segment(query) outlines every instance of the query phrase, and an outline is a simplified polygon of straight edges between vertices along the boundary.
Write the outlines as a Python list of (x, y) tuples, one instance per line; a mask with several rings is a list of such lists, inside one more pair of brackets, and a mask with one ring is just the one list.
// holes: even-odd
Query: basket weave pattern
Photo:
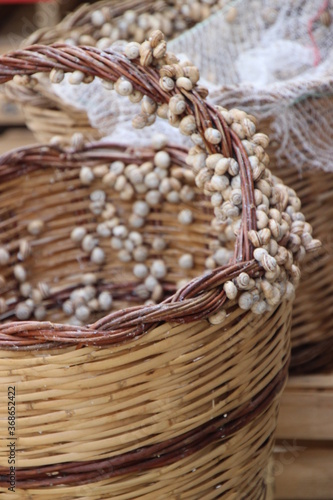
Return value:
[[(17, 399), (18, 411), (24, 411), (24, 418), (20, 418), (20, 449), (25, 453), (20, 456), (16, 479), (23, 498), (26, 487), (33, 498), (52, 498), (56, 484), (61, 485), (61, 498), (109, 498), (111, 490), (113, 496), (126, 494), (134, 480), (139, 495), (157, 493), (162, 498), (185, 491), (193, 497), (214, 493), (227, 495), (244, 490), (253, 499), (263, 497), (265, 488), (262, 475), (271, 449), (279, 396), (285, 382), (289, 348), (290, 306), (286, 304), (258, 321), (256, 316), (245, 314), (234, 304), (230, 304), (230, 315), (223, 327), (210, 325), (204, 320), (177, 325), (176, 311), (171, 311), (171, 323), (164, 322), (136, 340), (118, 345), (122, 340), (131, 339), (130, 331), (118, 333), (125, 310), (115, 314), (107, 329), (94, 327), (76, 328), (58, 324), (29, 322), (2, 325), (1, 336), (3, 347), (9, 341), (22, 348), (22, 352), (2, 350), (3, 383), (18, 385), (19, 391)], [(52, 209), (54, 196), (71, 188), (82, 164), (100, 164), (117, 159), (129, 162), (150, 159), (154, 153), (149, 150), (127, 150), (114, 144), (103, 143), (90, 145), (79, 151), (66, 152), (54, 146), (24, 148), (3, 156), (1, 169), (3, 209), (16, 214), (16, 219), (24, 221), (27, 208), (33, 215), (42, 206), (44, 216), (50, 210), (56, 222), (57, 216)], [(56, 245), (63, 249), (60, 259), (52, 259), (47, 249), (53, 236), (57, 242), (60, 226), (54, 222), (55, 234), (48, 230), (45, 247), (46, 261), (41, 250), (37, 259), (30, 264), (37, 279), (49, 272), (47, 265), (68, 278), (77, 274), (66, 239)], [(59, 214), (68, 213), (65, 221), (71, 225), (71, 209), (87, 220), (89, 211), (81, 203), (87, 196), (77, 182), (76, 191), (80, 206), (76, 206), (75, 199), (65, 199)], [(67, 297), (73, 282), (48, 298), (49, 305)], [(174, 164), (184, 165), (184, 150), (167, 148)], [(247, 357), (252, 367), (263, 361), (266, 367), (264, 372), (260, 369), (237, 371)], [(196, 227), (200, 240), (212, 214), (208, 211), (201, 225), (197, 223)], [(94, 346), (74, 347), (91, 342), (97, 344), (116, 342), (115, 347), (98, 350)], [(7, 218), (8, 236), (13, 238), (23, 230), (19, 225), (13, 234), (11, 220)], [(204, 301), (196, 302), (197, 317), (205, 314)], [(29, 201), (28, 193), (36, 192), (39, 180), (40, 197)], [(187, 240), (196, 245), (196, 233), (186, 233)], [(151, 307), (156, 323), (164, 314)], [(18, 208), (17, 199), (27, 196), (27, 203)], [(50, 179), (55, 177), (53, 193), (50, 197)], [(126, 301), (122, 295), (117, 307), (125, 307)], [(257, 335), (253, 335), (251, 324), (256, 321)], [(149, 470), (149, 478), (135, 475)], [(178, 482), (176, 488), (170, 492), (170, 483)], [(61, 348), (50, 348), (55, 339)], [(86, 435), (93, 417), (94, 427)], [(116, 329), (110, 339), (108, 328)], [(6, 474), (5, 462), (0, 472)], [(169, 206), (172, 220), (176, 217)], [(260, 448), (268, 438), (264, 451)], [(149, 322), (149, 311), (146, 307), (146, 317)], [(65, 236), (70, 233), (70, 228), (66, 227)], [(251, 453), (251, 468), (247, 465)], [(32, 210), (33, 200), (38, 206)], [(129, 310), (128, 315), (134, 316), (134, 311)], [(223, 437), (221, 445), (215, 444)], [(59, 381), (55, 388), (53, 380)]]
[[(36, 46), (0, 58), (0, 82), (8, 81), (15, 75), (32, 75), (37, 72), (81, 70), (88, 76), (98, 76), (112, 82), (124, 77), (139, 91), (157, 103), (168, 103), (171, 96), (180, 93), (186, 98), (186, 113), (193, 118), (208, 154), (222, 154), (227, 158), (233, 157), (238, 162), (242, 196), (241, 224), (236, 236), (233, 257), (229, 264), (195, 278), (159, 304), (137, 306), (113, 312), (85, 327), (47, 322), (26, 321), (6, 323), (0, 326), (0, 340), (4, 382), (18, 385), (19, 438), (18, 443), (23, 453), (18, 457), (17, 487), (28, 491), (32, 498), (51, 498), (61, 492), (61, 498), (111, 498), (134, 498), (150, 498), (154, 491), (161, 498), (252, 498), (265, 498), (264, 471), (271, 449), (277, 414), (278, 399), (286, 379), (290, 344), (291, 300), (276, 301), (263, 315), (242, 309), (236, 301), (228, 299), (223, 285), (246, 271), (249, 277), (260, 280), (266, 270), (254, 256), (257, 250), (248, 236), (257, 230), (257, 218), (252, 167), (244, 146), (235, 131), (228, 125), (221, 112), (205, 102), (203, 89), (165, 91), (161, 88), (158, 69), (148, 66), (142, 66), (111, 50), (103, 53), (97, 49), (60, 46)], [(22, 161), (22, 172), (33, 176), (33, 170), (40, 167), (43, 156), (31, 154)], [(277, 185), (276, 206), (282, 211), (288, 206), (288, 193), (275, 178), (271, 181)], [(2, 174), (9, 187), (15, 180), (15, 166), (9, 164), (10, 155), (2, 160)], [(219, 144), (209, 141), (206, 136), (213, 126), (222, 138)], [(224, 306), (224, 321), (213, 325), (211, 319)], [(298, 267), (290, 264), (289, 268), (297, 281), (299, 273)], [(72, 164), (66, 154), (62, 156), (63, 166)], [(280, 245), (288, 243), (290, 232), (280, 239)], [(50, 165), (52, 165), (52, 149), (46, 148)], [(273, 260), (267, 256), (264, 263), (273, 265)], [(2, 456), (1, 473), (6, 471)]]

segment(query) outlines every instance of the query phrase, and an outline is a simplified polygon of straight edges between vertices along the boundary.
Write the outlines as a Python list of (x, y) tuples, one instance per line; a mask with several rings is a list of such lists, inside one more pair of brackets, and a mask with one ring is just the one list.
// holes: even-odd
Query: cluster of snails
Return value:
[[(34, 286), (28, 281), (29, 267), (28, 259), (32, 256), (33, 250), (30, 239), (24, 238), (19, 241), (18, 250), (12, 272), (13, 277), (17, 283), (21, 300), (18, 301), (16, 297), (12, 297), (7, 300), (3, 297), (0, 297), (0, 317), (6, 314), (11, 305), (15, 305), (14, 313), (18, 320), (26, 320), (33, 316), (37, 320), (42, 321), (47, 315), (45, 304), (51, 293), (49, 285), (45, 282), (39, 282)], [(27, 231), (30, 236), (37, 236), (43, 231), (44, 225), (43, 221), (39, 219), (34, 219), (27, 226)], [(0, 246), (0, 268), (10, 265), (11, 256), (9, 250), (4, 246)], [(4, 275), (0, 274), (0, 289), (5, 287), (7, 281)]]
[(84, 286), (74, 289), (67, 300), (63, 302), (62, 309), (65, 315), (69, 317), (68, 322), (70, 324), (74, 324), (79, 326), (88, 322), (92, 313), (104, 313), (109, 312), (112, 306), (113, 300), (112, 294), (109, 291), (105, 290), (98, 292), (96, 285), (97, 278), (94, 273), (85, 273), (82, 277), (82, 281)]
[(195, 24), (200, 22), (207, 18), (215, 12), (225, 6), (226, 0), (174, 0), (166, 2), (162, 0), (158, 0), (152, 7), (151, 12), (148, 7), (142, 13), (142, 9), (136, 11), (135, 8), (127, 10), (120, 16), (113, 17), (114, 6), (102, 5), (91, 12), (89, 22), (87, 22), (84, 29), (81, 27), (71, 30), (70, 36), (64, 40), (67, 44), (96, 46), (102, 49), (109, 47), (114, 42), (120, 39), (125, 40), (133, 40), (140, 43), (144, 41), (150, 32), (157, 29), (161, 30), (169, 37), (174, 37), (183, 32)]
[[(133, 275), (140, 283), (134, 288), (134, 293), (143, 300), (153, 303), (158, 302), (164, 295), (163, 282), (168, 276), (168, 265), (163, 256), (165, 250), (169, 245), (162, 233), (155, 236), (145, 236), (145, 226), (150, 213), (160, 209), (163, 213), (165, 201), (177, 207), (181, 204), (177, 217), (178, 223), (187, 227), (196, 223), (194, 214), (190, 207), (196, 200), (198, 190), (195, 186), (195, 178), (191, 170), (173, 165), (169, 153), (164, 149), (167, 145), (167, 138), (160, 133), (152, 137), (152, 146), (155, 151), (152, 161), (145, 161), (140, 165), (133, 163), (126, 164), (119, 160), (112, 162), (109, 166), (101, 165), (94, 167), (82, 166), (79, 176), (82, 184), (94, 188), (94, 182), (100, 180), (104, 188), (90, 191), (90, 209), (94, 215), (99, 215), (101, 219), (97, 224), (94, 234), (89, 234), (84, 226), (74, 227), (70, 235), (73, 242), (81, 246), (82, 250), (90, 255), (90, 260), (95, 264), (101, 265), (105, 263), (105, 254), (100, 241), (108, 241), (119, 261), (131, 265)], [(209, 250), (211, 254), (205, 261), (205, 268), (209, 270), (227, 263), (232, 255), (232, 251), (224, 248), (222, 242), (216, 238), (211, 240)], [(111, 202), (113, 192), (117, 192), (120, 198), (131, 205), (131, 211), (126, 221), (117, 210), (116, 204)], [(178, 264), (185, 276), (187, 271), (195, 267), (195, 256), (188, 252), (179, 255)], [(190, 279), (185, 277), (178, 282), (179, 288)], [(88, 300), (86, 307), (90, 306)]]

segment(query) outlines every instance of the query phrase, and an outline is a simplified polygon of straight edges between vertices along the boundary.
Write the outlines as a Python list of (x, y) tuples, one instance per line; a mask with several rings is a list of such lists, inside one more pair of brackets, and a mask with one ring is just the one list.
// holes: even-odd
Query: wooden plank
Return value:
[(317, 444), (310, 446), (295, 445), (292, 443), (286, 444), (282, 450), (280, 445), (280, 451), (274, 454), (275, 460), (274, 472), (275, 484), (275, 500), (333, 500), (333, 445), (327, 445), (321, 448)]
[(14, 128), (12, 129), (7, 129), (4, 133), (0, 135), (0, 154), (7, 152), (12, 149), (23, 146), (36, 143), (36, 140), (33, 135), (28, 129), (24, 128)]
[(281, 439), (333, 440), (333, 396), (332, 375), (325, 376), (299, 377), (290, 380), (282, 397), (277, 432), (277, 437)]
[(333, 372), (328, 374), (320, 375), (307, 375), (290, 377), (288, 383), (288, 390), (295, 389), (305, 389), (309, 388), (321, 390), (325, 388), (329, 388), (333, 390)]

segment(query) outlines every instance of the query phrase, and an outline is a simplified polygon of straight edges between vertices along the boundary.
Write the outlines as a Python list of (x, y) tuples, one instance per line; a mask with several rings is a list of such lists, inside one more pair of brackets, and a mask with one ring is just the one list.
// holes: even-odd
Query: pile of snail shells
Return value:
[[(80, 172), (80, 178), (82, 185), (91, 187), (90, 198), (96, 202), (90, 208), (101, 220), (97, 225), (95, 234), (88, 234), (84, 226), (76, 226), (71, 233), (71, 239), (90, 255), (91, 261), (98, 265), (105, 264), (105, 255), (99, 243), (106, 239), (116, 254), (118, 261), (131, 265), (133, 275), (139, 282), (133, 292), (148, 304), (158, 303), (164, 296), (163, 284), (168, 278), (169, 266), (163, 255), (169, 244), (168, 237), (163, 236), (163, 226), (160, 234), (147, 238), (145, 234), (145, 226), (150, 213), (157, 210), (164, 211), (165, 202), (177, 206), (177, 225), (189, 227), (196, 222), (194, 211), (190, 207), (194, 207), (200, 190), (195, 186), (195, 176), (190, 169), (173, 165), (169, 153), (164, 149), (168, 143), (167, 138), (160, 133), (152, 137), (152, 145), (155, 153), (152, 161), (146, 161), (140, 164), (132, 163), (126, 164), (119, 160), (111, 163), (108, 168), (83, 166)], [(205, 260), (205, 267), (207, 271), (228, 263), (232, 257), (233, 250), (225, 248), (225, 238), (211, 238), (209, 245), (209, 255)], [(196, 256), (189, 251), (178, 256), (178, 264), (183, 276), (177, 283), (178, 289), (189, 281), (188, 272), (196, 267)], [(118, 193), (120, 199), (131, 203), (131, 212), (127, 220), (118, 212), (116, 204), (112, 202), (114, 192)], [(98, 178), (102, 181), (103, 189), (94, 190), (94, 184)], [(96, 261), (96, 256), (102, 258)], [(217, 231), (211, 231), (213, 235)]]

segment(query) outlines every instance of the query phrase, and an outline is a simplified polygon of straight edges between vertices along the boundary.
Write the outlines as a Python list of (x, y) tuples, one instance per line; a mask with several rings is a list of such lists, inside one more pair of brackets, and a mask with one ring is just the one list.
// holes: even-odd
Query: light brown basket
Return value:
[[(197, 1), (194, 5), (184, 5), (176, 0), (169, 1), (161, 0), (127, 0), (123, 1), (113, 0), (104, 0), (82, 5), (53, 28), (43, 28), (35, 32), (22, 45), (27, 46), (34, 44), (40, 44), (47, 45), (58, 42), (64, 42), (76, 45), (83, 45), (96, 46), (100, 48), (109, 47), (112, 43), (120, 38), (124, 40), (143, 42), (153, 29), (162, 29), (169, 39), (173, 38), (207, 17), (225, 2), (218, 0), (214, 0), (208, 4), (201, 0)], [(64, 103), (62, 99), (50, 88), (49, 84), (41, 79), (38, 85), (33, 88), (23, 88), (12, 83), (6, 87), (5, 91), (8, 98), (21, 105), (28, 126), (32, 131), (37, 139), (42, 142), (48, 141), (55, 135), (69, 137), (76, 132), (83, 133), (86, 138), (90, 140), (101, 137), (101, 133), (90, 125), (86, 112)]]
[[(23, 149), (3, 157), (0, 164), (4, 244), (10, 258), (4, 271), (9, 294), (15, 286), (12, 274), (18, 248), (17, 236), (22, 237), (30, 220), (37, 213), (51, 233), (41, 233), (31, 245), (36, 254), (28, 269), (37, 284), (46, 271), (66, 284), (65, 292), (40, 286), (47, 307), (69, 296), (68, 281), (72, 278), (74, 287), (81, 281), (75, 266), (98, 273), (98, 284), (104, 288), (117, 276), (118, 309), (86, 326), (34, 321), (12, 321), (0, 325), (2, 402), (0, 423), (3, 436), (8, 432), (7, 387), (16, 386), (16, 428), (11, 430), (17, 439), (16, 489), (22, 498), (110, 499), (190, 498), (265, 499), (265, 469), (271, 452), (280, 395), (286, 379), (289, 357), (289, 334), (293, 288), (300, 278), (297, 258), (301, 245), (296, 233), (303, 226), (302, 237), (312, 229), (302, 220), (293, 223), (288, 213), (289, 207), (300, 205), (295, 193), (273, 177), (265, 166), (269, 159), (260, 145), (255, 151), (265, 164), (249, 159), (236, 132), (223, 119), (223, 110), (208, 105), (202, 97), (204, 90), (194, 83), (192, 91), (183, 89), (192, 81), (177, 80), (174, 89), (166, 90), (177, 78), (160, 79), (160, 74), (180, 70), (172, 53), (143, 66), (116, 52), (88, 48), (34, 46), (0, 58), (0, 82), (8, 81), (15, 75), (31, 75), (38, 72), (83, 70), (87, 77), (97, 75), (111, 82), (131, 82), (133, 88), (151, 98), (144, 105), (158, 103), (159, 114), (175, 95), (185, 102), (180, 129), (190, 123), (196, 145), (186, 160), (193, 170), (197, 187), (203, 194), (193, 203), (197, 222), (187, 232), (175, 216), (176, 208), (157, 205), (141, 229), (145, 239), (166, 232), (171, 248), (164, 253), (170, 271), (162, 280), (165, 298), (162, 302), (123, 308), (133, 297), (133, 284), (116, 259), (108, 258), (104, 267), (90, 268), (92, 261), (81, 257), (68, 236), (76, 221), (97, 224), (91, 218), (87, 189), (78, 178), (82, 164), (95, 168), (116, 157), (128, 164), (153, 157), (150, 150), (137, 151), (107, 144), (76, 144), (76, 149), (64, 151), (57, 146)], [(239, 216), (232, 215), (223, 223), (224, 206), (214, 206), (215, 218), (208, 202), (223, 179), (218, 173), (216, 159), (229, 166), (224, 178), (240, 180), (241, 202)], [(200, 250), (205, 257), (216, 236), (221, 242), (233, 243), (234, 251), (229, 263), (205, 273)], [(179, 274), (178, 255), (190, 246), (199, 250), (195, 277), (175, 292)], [(169, 152), (178, 169), (176, 178), (194, 179), (193, 175), (185, 174), (184, 150), (170, 147)], [(5, 445), (0, 453), (1, 491), (3, 495), (8, 491), (8, 451)], [(240, 121), (256, 144), (268, 142), (266, 137), (256, 134), (249, 116), (240, 113)], [(141, 61), (147, 63), (147, 54), (163, 37), (157, 31), (142, 49)], [(267, 225), (281, 229), (276, 241), (262, 225), (266, 206), (263, 191), (267, 193)], [(114, 201), (126, 220), (126, 204), (121, 189), (114, 196)], [(307, 249), (318, 247), (318, 242), (307, 237)], [(213, 219), (213, 229), (207, 229), (207, 221)], [(212, 171), (200, 164), (206, 160)], [(138, 118), (148, 121), (152, 114)]]

